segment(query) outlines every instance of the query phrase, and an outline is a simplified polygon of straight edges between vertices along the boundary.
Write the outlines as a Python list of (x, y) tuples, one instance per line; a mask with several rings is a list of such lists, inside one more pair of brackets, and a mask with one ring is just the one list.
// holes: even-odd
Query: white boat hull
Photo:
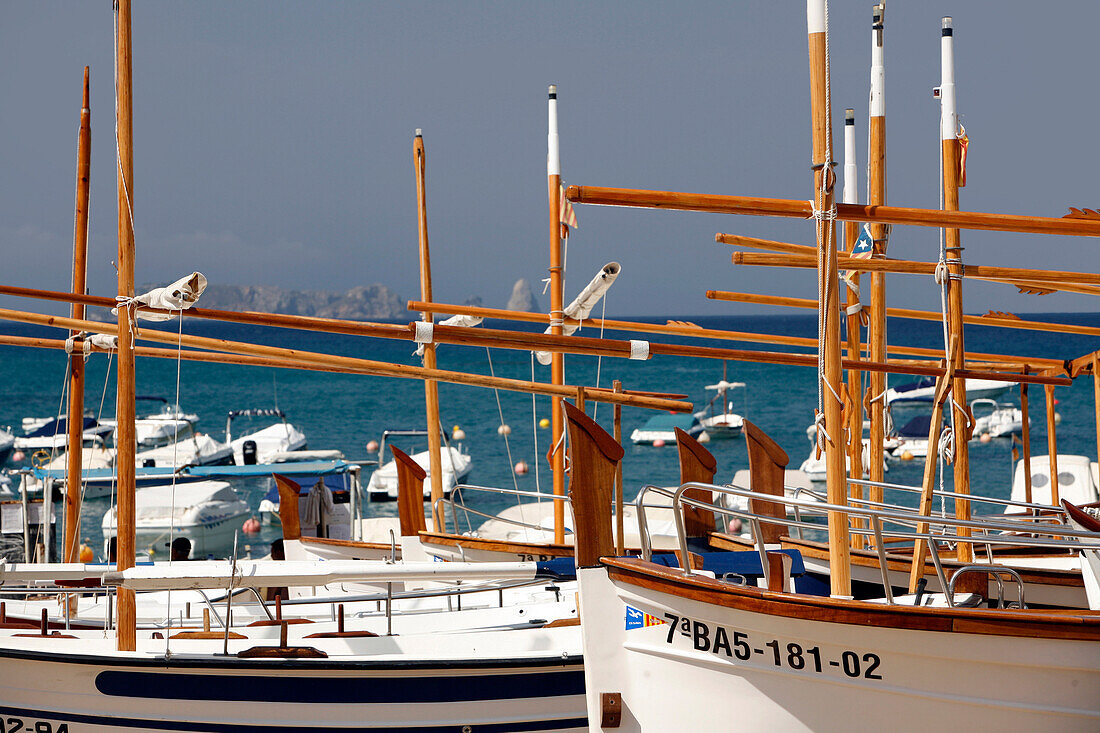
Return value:
[[(699, 733), (729, 731), (732, 722), (739, 731), (827, 731), (878, 730), (922, 729), (933, 721), (952, 730), (1092, 731), (1100, 728), (1100, 642), (907, 629), (871, 624), (830, 622), (753, 611), (750, 603), (729, 607), (629, 584), (611, 583), (604, 568), (580, 570), (590, 724), (593, 731), (601, 731), (600, 693), (622, 693), (622, 731), (684, 730)], [(665, 623), (625, 629), (628, 607)], [(654, 694), (654, 680), (676, 681), (669, 694)], [(720, 700), (727, 715), (715, 714), (713, 703)]]
[[(413, 656), (392, 653), (399, 637), (350, 640), (372, 650), (348, 659), (243, 659), (215, 655), (222, 642), (206, 643), (202, 655), (189, 654), (186, 642), (174, 642), (173, 657), (163, 658), (164, 641), (146, 642), (137, 654), (86, 654), (88, 646), (104, 647), (114, 641), (43, 639), (41, 643), (0, 649), (0, 713), (11, 730), (62, 733), (113, 731), (227, 731), (235, 733), (262, 731), (415, 731), (434, 730), (521, 731), (585, 731), (583, 684), (580, 660), (574, 655), (532, 655), (528, 658), (495, 659), (489, 653), (448, 660), (439, 655)], [(305, 646), (348, 647), (349, 640), (304, 640)], [(231, 642), (231, 654), (257, 643), (255, 639)], [(61, 655), (62, 649), (81, 652)]]

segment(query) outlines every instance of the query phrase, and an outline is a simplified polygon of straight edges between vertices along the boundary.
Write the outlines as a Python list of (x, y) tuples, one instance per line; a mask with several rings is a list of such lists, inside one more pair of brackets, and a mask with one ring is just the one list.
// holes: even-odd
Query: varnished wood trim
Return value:
[[(384, 543), (325, 538), (304, 536), (298, 539), (304, 544), (312, 544), (362, 549), (389, 551), (393, 549), (391, 543)], [(400, 553), (400, 545), (396, 548)]]
[(423, 531), (419, 535), (423, 543), (456, 547), (461, 547), (468, 550), (478, 550), (523, 555), (543, 555), (557, 557), (569, 557), (573, 555), (574, 547), (567, 545), (531, 543), (495, 540), (461, 535)]
[(1042, 612), (900, 606), (769, 591), (747, 586), (736, 586), (698, 575), (688, 577), (676, 570), (629, 558), (604, 558), (602, 562), (613, 581), (650, 589), (709, 604), (765, 615), (844, 624), (918, 630), (1100, 641), (1100, 612), (1083, 611), (1074, 615), (1058, 616), (1054, 619)]
[(301, 486), (290, 478), (280, 474), (274, 473), (272, 474), (277, 486), (280, 499), (280, 509), (279, 514), (284, 540), (293, 540), (301, 538), (299, 507), (299, 498), (301, 491)]

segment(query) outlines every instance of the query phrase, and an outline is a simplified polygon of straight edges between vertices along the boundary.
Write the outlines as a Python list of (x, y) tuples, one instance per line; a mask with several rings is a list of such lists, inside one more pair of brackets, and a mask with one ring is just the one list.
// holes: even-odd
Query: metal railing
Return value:
[[(646, 493), (655, 492), (671, 497), (680, 550), (684, 558), (689, 557), (684, 518), (684, 507), (694, 507), (739, 519), (752, 525), (755, 545), (760, 556), (765, 583), (771, 581), (762, 529), (764, 523), (821, 531), (826, 527), (803, 520), (800, 513), (826, 514), (836, 512), (848, 518), (864, 518), (870, 527), (850, 526), (849, 533), (874, 538), (885, 596), (888, 603), (894, 603), (884, 544), (885, 535), (900, 540), (925, 540), (928, 544), (929, 554), (949, 606), (953, 606), (952, 588), (946, 577), (939, 554), (940, 542), (986, 546), (991, 555), (991, 547), (1001, 545), (1041, 547), (1066, 551), (1100, 550), (1100, 538), (1095, 533), (1077, 530), (1063, 523), (1040, 523), (1031, 518), (1007, 518), (1002, 515), (965, 520), (948, 517), (932, 517), (919, 514), (914, 510), (888, 505), (873, 507), (836, 505), (826, 502), (763, 494), (730, 485), (687, 483), (672, 491), (656, 486), (646, 486), (637, 498), (639, 530), (642, 537), (644, 558), (650, 558), (648, 530), (642, 498)], [(754, 512), (749, 508), (727, 507), (686, 497), (683, 492), (695, 488), (730, 496), (767, 502), (795, 510), (795, 519), (783, 519)], [(919, 525), (942, 525), (943, 532), (917, 531)], [(681, 570), (686, 575), (691, 575), (690, 563), (685, 561)], [(884, 530), (883, 524), (895, 525), (901, 529)], [(961, 529), (972, 530), (971, 534), (959, 534)]]

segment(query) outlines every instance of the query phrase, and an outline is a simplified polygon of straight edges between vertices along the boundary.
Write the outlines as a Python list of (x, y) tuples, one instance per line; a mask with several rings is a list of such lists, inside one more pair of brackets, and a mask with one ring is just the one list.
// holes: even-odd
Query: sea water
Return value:
[[(139, 357), (136, 393), (177, 400), (185, 412), (199, 415), (197, 430), (223, 440), (227, 411), (254, 407), (279, 408), (308, 438), (310, 449), (340, 449), (349, 460), (378, 458), (366, 450), (367, 441), (379, 440), (384, 429), (425, 428), (424, 385), (418, 380), (192, 362)], [(549, 397), (443, 383), (439, 384), (441, 420), (448, 432), (458, 425), (466, 434), (462, 445), (474, 461), (466, 483), (550, 492), (552, 479), (545, 459), (551, 432), (537, 423), (551, 414)], [(748, 385), (727, 395), (734, 411), (745, 416), (771, 435), (790, 456), (790, 468), (797, 468), (811, 450), (805, 429), (812, 423), (818, 395), (814, 368), (728, 361), (727, 379)], [(701, 410), (715, 393), (704, 388), (722, 379), (723, 360), (654, 356), (649, 361), (566, 356), (566, 383), (609, 387), (616, 378), (628, 389), (682, 393)], [(59, 350), (0, 347), (0, 426), (10, 425), (18, 436), (24, 416), (52, 416), (62, 410), (67, 356)], [(217, 323), (189, 318), (183, 322), (184, 333), (418, 366), (411, 342)], [(1092, 337), (974, 326), (966, 326), (967, 351), (1065, 359), (1075, 358), (1100, 347), (1100, 340)], [(677, 485), (678, 467), (676, 447), (632, 446), (628, 435), (654, 413), (630, 406), (621, 411), (625, 451), (623, 471), (626, 498), (631, 499), (644, 484)], [(550, 369), (532, 362), (531, 352), (438, 345), (438, 368), (548, 383)], [(1058, 452), (1097, 457), (1093, 381), (1086, 375), (1068, 387), (1057, 387)], [(970, 443), (972, 492), (1002, 498), (1009, 496), (1013, 466), (1009, 439)], [(710, 328), (817, 338), (816, 317), (802, 316), (672, 317)], [(114, 417), (115, 365), (105, 354), (94, 354), (87, 363), (85, 405), (93, 414)], [(891, 319), (887, 327), (890, 343), (943, 349), (941, 323)], [(748, 467), (744, 438), (710, 441), (707, 447), (718, 458), (718, 481), (729, 481), (736, 470)], [(1030, 388), (1032, 455), (1047, 454), (1043, 389)], [(101, 519), (111, 499), (86, 501), (83, 509), (81, 534), (94, 548), (102, 548)], [(917, 486), (921, 479), (924, 460), (890, 461), (886, 481)], [(263, 555), (280, 529), (266, 525), (260, 534), (241, 535), (242, 554)], [(516, 501), (511, 496), (469, 493), (467, 504), (492, 515)], [(740, 349), (780, 351), (785, 349), (741, 342), (661, 337), (652, 340)], [(255, 510), (268, 487), (268, 480), (235, 481), (235, 488)], [(0, 333), (64, 339), (63, 331), (2, 323)], [(1100, 326), (1100, 314), (1045, 314), (1034, 319)], [(612, 406), (588, 402), (588, 413), (611, 432)], [(394, 502), (367, 504), (367, 516), (394, 515)], [(411, 451), (426, 449), (426, 439), (406, 440), (398, 445)], [(913, 504), (913, 495), (889, 493), (888, 499)], [(512, 467), (521, 460), (530, 466), (527, 475), (516, 475)], [(641, 335), (606, 331), (608, 338), (645, 338)], [(1019, 405), (1016, 388), (998, 400)], [(524, 328), (511, 323), (489, 322), (490, 328)], [(916, 378), (891, 375), (891, 387)], [(584, 327), (582, 336), (601, 336), (599, 328)], [(500, 433), (501, 418), (512, 429), (506, 440)], [(364, 486), (373, 468), (366, 466), (362, 478)], [(234, 420), (235, 434), (248, 427)], [(950, 465), (943, 480), (951, 487)], [(178, 321), (162, 327), (176, 332)]]

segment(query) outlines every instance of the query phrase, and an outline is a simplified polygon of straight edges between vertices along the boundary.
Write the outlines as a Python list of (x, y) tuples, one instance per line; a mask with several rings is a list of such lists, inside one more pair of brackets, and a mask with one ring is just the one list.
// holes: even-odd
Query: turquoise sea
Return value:
[[(424, 389), (421, 381), (265, 368), (183, 362), (179, 372), (179, 402), (185, 411), (200, 415), (199, 430), (222, 440), (228, 410), (277, 406), (308, 436), (310, 448), (337, 448), (349, 459), (367, 459), (366, 443), (388, 428), (425, 427)], [(447, 429), (459, 425), (466, 433), (464, 444), (473, 458), (472, 484), (550, 490), (550, 479), (544, 458), (550, 430), (535, 427), (538, 418), (549, 417), (549, 398), (514, 393), (441, 383), (441, 417)], [(728, 380), (745, 382), (748, 388), (731, 393), (734, 409), (765, 429), (788, 453), (795, 469), (811, 450), (804, 431), (812, 421), (816, 395), (815, 371), (810, 368), (728, 362)], [(617, 378), (629, 389), (685, 393), (699, 410), (714, 395), (703, 388), (722, 378), (723, 361), (655, 356), (646, 362), (569, 356), (566, 361), (566, 383), (609, 386)], [(53, 416), (60, 407), (67, 362), (63, 351), (0, 347), (0, 423), (17, 429), (23, 416)], [(419, 363), (409, 342), (225, 324), (186, 319), (182, 329), (187, 333), (414, 365)], [(967, 350), (1071, 359), (1100, 347), (1097, 338), (967, 326)], [(1062, 420), (1058, 430), (1058, 452), (1096, 456), (1093, 381), (1087, 376), (1055, 391)], [(441, 368), (521, 379), (532, 379), (531, 353), (440, 345), (437, 357)], [(972, 483), (974, 492), (1007, 498), (1011, 479), (1011, 445), (1006, 439), (971, 443)], [(644, 484), (677, 484), (676, 447), (628, 446), (623, 469), (628, 499)], [(816, 337), (816, 318), (810, 314), (797, 316), (673, 317), (709, 328)], [(86, 407), (107, 417), (114, 412), (114, 374), (105, 355), (94, 355), (87, 365)], [(138, 359), (137, 393), (175, 399), (177, 372), (175, 360)], [(892, 319), (887, 327), (891, 342), (942, 349), (940, 323)], [(730, 480), (735, 470), (748, 466), (743, 439), (710, 441), (708, 447), (719, 459), (719, 479)], [(1032, 388), (1032, 454), (1047, 453), (1042, 388)], [(101, 548), (100, 520), (109, 500), (87, 501), (82, 520), (82, 535)], [(886, 480), (914, 486), (920, 482), (923, 461), (891, 462)], [(1034, 315), (1039, 320), (1100, 326), (1100, 313)], [(277, 528), (265, 527), (260, 535), (241, 535), (241, 541), (253, 554), (266, 552), (266, 545), (279, 534)], [(0, 333), (64, 338), (58, 330), (2, 323)], [(495, 514), (515, 499), (485, 495), (469, 501), (483, 511)], [(244, 481), (236, 487), (254, 508), (267, 488), (264, 481)], [(650, 417), (646, 409), (623, 409), (623, 437)], [(750, 344), (660, 337), (652, 340), (751, 349), (764, 348)], [(612, 411), (609, 405), (598, 405), (595, 418), (610, 430)], [(394, 503), (369, 504), (368, 514), (393, 514)], [(512, 429), (507, 442), (499, 433), (498, 397), (504, 420)], [(511, 466), (522, 459), (530, 465), (530, 473), (516, 477)], [(549, 368), (534, 364), (534, 379), (549, 381)], [(902, 376), (890, 376), (891, 386), (913, 380)], [(1000, 399), (1018, 404), (1018, 389)], [(599, 336), (599, 329), (586, 327), (581, 335)], [(639, 336), (607, 331), (613, 339)], [(495, 322), (490, 327), (515, 328), (514, 324)]]

